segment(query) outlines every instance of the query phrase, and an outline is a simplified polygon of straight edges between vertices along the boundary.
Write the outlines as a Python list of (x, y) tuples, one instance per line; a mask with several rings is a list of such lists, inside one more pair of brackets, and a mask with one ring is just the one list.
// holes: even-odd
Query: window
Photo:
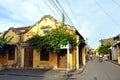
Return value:
[(43, 61), (49, 61), (49, 53), (50, 52), (46, 53), (43, 51), (41, 51), (40, 56), (40, 60)]
[(44, 29), (51, 28), (51, 26), (49, 25), (45, 25), (43, 26), (39, 29)]
[(15, 48), (11, 48), (8, 53), (8, 60), (15, 60)]
[(47, 34), (49, 31), (50, 30), (43, 30), (43, 34)]

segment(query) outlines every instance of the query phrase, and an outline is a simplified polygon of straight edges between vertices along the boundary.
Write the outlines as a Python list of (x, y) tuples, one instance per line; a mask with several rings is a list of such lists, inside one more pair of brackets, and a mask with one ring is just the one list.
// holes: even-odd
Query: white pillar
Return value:
[(70, 54), (69, 47), (69, 43), (68, 41), (67, 48), (67, 71), (71, 70), (70, 69)]

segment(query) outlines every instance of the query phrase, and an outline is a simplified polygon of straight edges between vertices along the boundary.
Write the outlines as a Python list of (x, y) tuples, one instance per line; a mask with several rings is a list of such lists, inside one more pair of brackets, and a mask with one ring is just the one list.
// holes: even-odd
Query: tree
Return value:
[(4, 37), (0, 37), (0, 56), (2, 59), (2, 66), (4, 64), (3, 59), (4, 57), (7, 53), (8, 47), (9, 49), (10, 44), (9, 44), (11, 40), (13, 37), (7, 36), (9, 37), (2, 36)]
[(107, 54), (109, 50), (110, 46), (111, 48), (111, 43), (110, 42), (106, 42), (106, 43), (98, 48), (98, 52), (100, 53)]

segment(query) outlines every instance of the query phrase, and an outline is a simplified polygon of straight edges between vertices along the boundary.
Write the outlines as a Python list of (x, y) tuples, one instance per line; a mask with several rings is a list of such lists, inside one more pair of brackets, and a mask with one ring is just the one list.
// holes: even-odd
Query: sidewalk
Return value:
[(71, 79), (72, 76), (76, 75), (80, 75), (84, 70), (86, 66), (85, 64), (84, 66), (82, 66), (79, 70), (73, 71), (68, 72), (68, 73), (65, 71), (56, 70), (44, 69), (8, 69), (0, 70), (0, 75), (4, 75), (15, 76), (19, 76), (34, 77), (45, 77), (51, 79), (61, 79), (66, 78), (67, 79)]
[(66, 72), (62, 71), (53, 70), (41, 69), (4, 69), (6, 70), (1, 70), (0, 73), (0, 75), (6, 75), (19, 76), (24, 76), (37, 77), (45, 77), (52, 78), (50, 77), (56, 78), (60, 78), (66, 76)]
[(86, 65), (83, 65), (79, 70), (73, 71), (70, 72), (66, 75), (68, 80), (70, 79), (71, 80), (76, 80), (76, 77), (75, 76), (79, 75), (84, 71), (86, 67), (87, 63), (86, 64)]

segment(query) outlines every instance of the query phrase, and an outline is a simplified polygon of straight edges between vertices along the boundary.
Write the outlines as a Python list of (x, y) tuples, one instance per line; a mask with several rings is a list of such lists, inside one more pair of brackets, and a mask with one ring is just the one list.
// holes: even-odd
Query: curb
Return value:
[(85, 65), (81, 68), (79, 70), (73, 71), (68, 73), (67, 76), (70, 77), (74, 75), (77, 75), (83, 73), (83, 71), (84, 71), (86, 67), (88, 62), (87, 61), (86, 65)]

